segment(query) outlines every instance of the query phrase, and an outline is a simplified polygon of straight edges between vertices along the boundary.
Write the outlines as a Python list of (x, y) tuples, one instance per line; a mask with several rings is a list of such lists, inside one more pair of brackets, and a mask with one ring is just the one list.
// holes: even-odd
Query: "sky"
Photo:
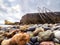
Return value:
[(60, 11), (60, 0), (0, 0), (0, 24), (4, 24), (4, 20), (8, 20), (12, 22), (19, 22), (22, 16), (28, 13), (34, 13), (38, 12), (38, 7), (43, 8), (41, 7), (45, 7), (53, 11)]

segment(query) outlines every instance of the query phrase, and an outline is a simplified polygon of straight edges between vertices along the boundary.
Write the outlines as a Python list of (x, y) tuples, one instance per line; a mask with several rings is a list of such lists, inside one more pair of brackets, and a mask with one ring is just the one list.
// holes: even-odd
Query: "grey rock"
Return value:
[(60, 39), (60, 31), (59, 30), (55, 30), (57, 31), (54, 31), (54, 35), (59, 41)]
[(49, 40), (53, 39), (52, 31), (50, 30), (46, 30), (48, 31), (41, 32), (38, 34), (39, 38), (40, 41)]
[(57, 43), (60, 43), (60, 41), (56, 38), (54, 38), (53, 41)]

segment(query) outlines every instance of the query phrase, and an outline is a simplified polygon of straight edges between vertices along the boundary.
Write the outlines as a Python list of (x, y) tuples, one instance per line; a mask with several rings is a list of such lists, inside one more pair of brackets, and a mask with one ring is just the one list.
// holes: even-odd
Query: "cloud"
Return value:
[(14, 2), (16, 0), (7, 0), (10, 2)]
[[(21, 11), (21, 6), (20, 5), (16, 5), (9, 8), (8, 8), (7, 13), (9, 18), (10, 17), (10, 19), (8, 18), (8, 20), (14, 20), (14, 22), (17, 21), (16, 19), (18, 19), (18, 21), (20, 20), (23, 14)], [(17, 18), (15, 19), (15, 18)]]
[(46, 5), (47, 4), (49, 6), (51, 4), (50, 1), (51, 0), (47, 1)]
[[(18, 4), (15, 5), (10, 7), (4, 4), (3, 0), (1, 1), (0, 2), (1, 2), (0, 5), (0, 20), (9, 20), (13, 22), (19, 21), (21, 18), (23, 14), (21, 11), (21, 6)], [(1, 21), (2, 23), (4, 22), (2, 21)]]
[(60, 11), (60, 1), (58, 0), (42, 0), (44, 1), (40, 0), (0, 0), (0, 19), (2, 23), (3, 21), (1, 20), (9, 20), (13, 22), (20, 21), (21, 17), (27, 13), (33, 13), (38, 12), (38, 7), (42, 8), (40, 7), (46, 7), (51, 10), (56, 11)]

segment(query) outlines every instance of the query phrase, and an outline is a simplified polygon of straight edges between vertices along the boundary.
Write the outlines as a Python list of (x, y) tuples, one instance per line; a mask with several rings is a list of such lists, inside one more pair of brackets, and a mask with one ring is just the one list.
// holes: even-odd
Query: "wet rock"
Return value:
[(51, 28), (49, 27), (44, 27), (45, 32), (47, 30), (51, 30)]
[(38, 27), (40, 27), (44, 24), (37, 24)]
[(26, 31), (29, 26), (30, 25), (22, 25), (24, 26), (20, 26), (20, 30)]
[(48, 24), (48, 27), (53, 27), (53, 24)]
[(31, 36), (30, 41), (34, 43), (38, 42), (37, 37), (32, 37)]
[(0, 31), (0, 35), (4, 34), (6, 32), (4, 31)]
[(60, 26), (57, 26), (53, 29), (56, 30), (60, 30)]
[(10, 43), (11, 39), (6, 40), (8, 39), (6, 39), (2, 41), (1, 45), (10, 45)]
[(8, 38), (12, 38), (19, 30), (13, 30), (9, 32), (5, 32), (4, 35), (4, 36)]
[(29, 41), (29, 44), (31, 45), (35, 44), (33, 42)]
[(41, 27), (40, 27), (36, 28), (36, 29), (33, 33), (33, 35), (38, 35), (39, 32), (44, 32), (44, 29)]
[(34, 45), (29, 43), (28, 43), (25, 45)]
[(37, 37), (31, 37), (30, 40), (29, 44), (32, 45), (39, 45), (39, 40), (38, 42)]
[(1, 45), (25, 45), (29, 42), (30, 38), (30, 36), (26, 33), (21, 33), (23, 32), (19, 33), (15, 35), (10, 39), (4, 40), (2, 41)]
[(5, 38), (4, 35), (5, 31), (0, 31), (0, 45), (1, 43)]
[(52, 40), (53, 38), (53, 34), (51, 30), (46, 30), (48, 31), (40, 32), (38, 35), (39, 38), (37, 39), (41, 41), (48, 40)]
[(59, 43), (55, 43), (55, 45), (60, 45)]
[(33, 34), (33, 32), (29, 31), (27, 32), (25, 32), (31, 36), (29, 37), (31, 37), (35, 36)]
[(57, 38), (55, 38), (52, 40), (56, 43), (60, 43), (60, 39), (59, 41)]
[(30, 27), (32, 28), (28, 28), (27, 31), (33, 31), (31, 32), (35, 31), (35, 27)]
[(6, 38), (4, 36), (0, 35), (0, 45), (1, 45), (1, 42)]
[(56, 44), (52, 41), (44, 41), (39, 44), (41, 45), (54, 45)]
[(54, 34), (57, 39), (60, 40), (60, 31), (56, 30), (55, 32), (54, 30)]
[(48, 24), (43, 24), (42, 27), (45, 28), (43, 27), (48, 27)]
[(39, 42), (37, 42), (33, 45), (39, 45)]

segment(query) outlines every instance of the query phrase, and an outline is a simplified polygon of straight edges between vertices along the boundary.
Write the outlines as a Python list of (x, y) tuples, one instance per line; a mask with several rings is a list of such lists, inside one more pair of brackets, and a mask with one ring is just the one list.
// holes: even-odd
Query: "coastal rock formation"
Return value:
[(24, 15), (20, 21), (20, 24), (39, 24), (42, 23), (40, 24), (47, 23), (56, 23), (60, 22), (60, 12), (48, 12), (44, 13), (31, 13)]

